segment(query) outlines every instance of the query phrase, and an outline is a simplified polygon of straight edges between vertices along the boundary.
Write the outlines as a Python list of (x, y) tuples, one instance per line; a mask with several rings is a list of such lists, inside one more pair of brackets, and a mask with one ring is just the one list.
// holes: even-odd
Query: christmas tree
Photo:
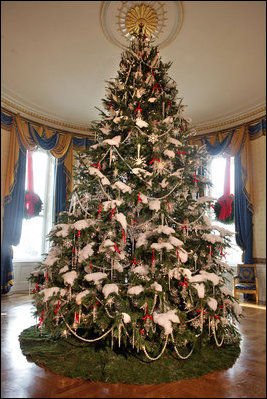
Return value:
[(178, 95), (176, 84), (167, 74), (172, 63), (163, 63), (157, 49), (143, 33), (141, 25), (140, 31), (122, 54), (117, 78), (108, 82), (101, 119), (93, 125), (96, 135), (96, 143), (86, 150), (78, 153), (74, 178), (75, 186), (66, 212), (60, 213), (60, 220), (50, 231), (51, 248), (42, 266), (44, 273), (42, 284), (36, 287), (34, 296), (38, 328), (47, 330), (56, 337), (72, 335), (78, 339), (93, 344), (101, 339), (113, 348), (122, 347), (126, 350), (142, 350), (150, 360), (157, 360), (168, 347), (177, 353), (178, 357), (184, 359), (189, 357), (197, 343), (220, 346), (227, 342), (233, 342), (239, 337), (234, 325), (241, 312), (241, 308), (225, 285), (225, 271), (230, 271), (229, 266), (223, 261), (225, 248), (229, 246), (230, 231), (212, 224), (208, 216), (214, 199), (206, 195), (209, 184), (206, 171), (208, 156), (205, 148), (190, 144), (190, 119), (183, 114), (185, 107)]

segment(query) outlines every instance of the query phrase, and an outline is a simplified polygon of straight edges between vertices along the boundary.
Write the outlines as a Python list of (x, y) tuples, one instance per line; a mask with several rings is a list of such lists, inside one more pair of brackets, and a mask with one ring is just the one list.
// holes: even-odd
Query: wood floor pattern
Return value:
[(239, 324), (239, 328), (242, 335), (241, 354), (231, 369), (211, 373), (197, 379), (191, 379), (166, 384), (144, 385), (124, 384), (120, 383), (114, 384), (97, 383), (64, 377), (39, 366), (27, 360), (20, 350), (18, 336), (22, 330), (34, 324), (32, 313), (32, 298), (26, 294), (14, 294), (1, 297), (1, 370), (1, 398), (8, 398), (266, 398), (266, 307), (251, 307), (243, 306), (244, 317)]

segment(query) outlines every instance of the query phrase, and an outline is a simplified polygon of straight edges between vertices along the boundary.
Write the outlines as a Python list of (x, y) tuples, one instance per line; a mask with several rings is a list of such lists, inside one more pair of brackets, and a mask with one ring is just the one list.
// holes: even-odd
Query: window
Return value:
[[(42, 255), (48, 252), (49, 244), (47, 240), (47, 235), (51, 229), (52, 225), (53, 198), (54, 176), (54, 171), (55, 159), (51, 156), (49, 152), (39, 148), (34, 151), (32, 156), (33, 170), (34, 192), (39, 195), (43, 203), (43, 208), (39, 215), (30, 219), (23, 219), (22, 226), (22, 232), (20, 242), (18, 245), (13, 247), (13, 261), (16, 262), (31, 261), (29, 262), (40, 261), (44, 258)], [(26, 171), (25, 188), (27, 187), (27, 169)]]
[[(224, 194), (224, 177), (226, 161), (226, 158), (222, 157), (213, 157), (210, 163), (210, 178), (213, 185), (210, 189), (209, 196), (216, 198), (216, 200)], [(238, 245), (236, 244), (235, 235), (231, 235), (231, 243), (232, 247), (225, 250), (226, 254), (225, 262), (230, 266), (235, 266), (239, 263), (242, 263), (242, 251)], [(210, 217), (214, 224), (225, 228), (235, 233), (235, 225), (234, 223), (227, 225), (217, 221), (215, 218), (214, 212), (210, 212)], [(230, 193), (234, 195), (234, 157), (231, 157), (230, 170)]]

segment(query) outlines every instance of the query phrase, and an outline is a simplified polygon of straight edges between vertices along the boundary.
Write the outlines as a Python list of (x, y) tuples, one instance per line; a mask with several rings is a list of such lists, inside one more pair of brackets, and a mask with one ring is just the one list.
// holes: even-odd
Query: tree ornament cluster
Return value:
[(171, 64), (162, 62), (157, 49), (140, 32), (122, 55), (118, 76), (107, 84), (106, 97), (103, 101), (104, 111), (100, 110), (101, 119), (94, 124), (97, 140), (89, 149), (78, 153), (74, 178), (76, 182), (69, 204), (69, 210), (60, 214), (60, 220), (50, 231), (51, 249), (41, 265), (48, 277), (35, 295), (36, 314), (40, 319), (38, 328), (44, 328), (56, 336), (66, 337), (70, 333), (79, 340), (92, 343), (103, 340), (113, 348), (122, 346), (126, 349), (142, 350), (149, 360), (158, 360), (168, 346), (172, 348), (180, 359), (186, 359), (191, 355), (199, 339), (208, 346), (214, 343), (219, 346), (237, 339), (238, 334), (233, 322), (239, 318), (241, 308), (225, 285), (224, 272), (231, 269), (223, 260), (223, 249), (229, 245), (230, 232), (211, 223), (208, 217), (209, 206), (215, 199), (202, 195), (210, 183), (204, 174), (198, 174), (199, 168), (206, 169), (208, 155), (205, 147), (198, 147), (189, 143), (190, 119), (183, 115), (185, 107), (178, 95), (176, 84), (167, 74)]

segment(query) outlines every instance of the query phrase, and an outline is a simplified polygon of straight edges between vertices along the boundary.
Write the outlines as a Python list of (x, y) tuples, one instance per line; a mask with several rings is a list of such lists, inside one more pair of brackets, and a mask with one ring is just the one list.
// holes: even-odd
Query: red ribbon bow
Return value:
[(161, 90), (161, 86), (160, 88), (157, 83), (156, 84), (152, 89), (157, 90)]
[(57, 308), (54, 310), (54, 313), (57, 313), (59, 309), (59, 302), (61, 301), (58, 300)]
[(130, 262), (137, 265), (138, 264), (135, 260), (136, 260), (136, 258), (135, 256), (134, 260), (130, 260)]
[(118, 252), (120, 254), (121, 253), (118, 249), (117, 244), (115, 241), (115, 246), (114, 247), (116, 252)]
[(135, 112), (139, 111), (142, 112), (142, 108), (140, 108), (140, 101), (137, 109), (136, 108), (134, 112)]
[(187, 229), (187, 227), (185, 225), (185, 218), (183, 224), (184, 222), (184, 226), (181, 227), (181, 229)]
[(143, 320), (147, 320), (145, 319), (150, 318), (153, 322), (153, 319), (151, 315), (149, 315), (148, 309), (148, 305), (147, 307), (147, 312), (146, 316), (143, 317)]
[(100, 170), (101, 169), (100, 164), (100, 160), (97, 165), (95, 164), (91, 164), (91, 166), (93, 166), (99, 169)]
[(96, 304), (91, 305), (92, 308), (98, 306), (96, 305), (100, 305), (100, 303), (99, 302), (94, 303)]
[(184, 278), (184, 282), (181, 282), (178, 284), (182, 285), (186, 285), (184, 286), (188, 287), (188, 285), (185, 280), (185, 276)]
[(115, 206), (113, 210), (111, 210), (110, 220), (111, 219), (112, 219), (114, 213), (116, 209), (116, 208)]
[(224, 257), (225, 258), (226, 257), (224, 253), (223, 254), (222, 244), (221, 246), (221, 250), (220, 255)]
[(38, 283), (36, 283), (36, 289), (33, 290), (33, 293), (37, 292), (40, 288), (38, 285)]
[(148, 163), (151, 164), (155, 161), (161, 162), (160, 161), (160, 160), (156, 158), (154, 158)]
[(186, 151), (180, 151), (180, 149), (178, 149), (177, 152), (179, 154), (186, 154)]
[[(135, 220), (131, 219), (131, 224), (132, 226), (134, 222), (137, 222), (137, 220)], [(140, 193), (139, 194), (140, 196)], [(142, 200), (141, 199), (141, 201), (142, 201)]]
[(143, 201), (140, 197), (140, 192), (138, 193), (138, 197), (137, 204), (139, 202), (143, 202)]
[(218, 204), (221, 205), (220, 216), (219, 214), (219, 219), (224, 220), (229, 217), (231, 216), (232, 206), (233, 198), (232, 198), (227, 195), (228, 196), (223, 195), (218, 201)]

